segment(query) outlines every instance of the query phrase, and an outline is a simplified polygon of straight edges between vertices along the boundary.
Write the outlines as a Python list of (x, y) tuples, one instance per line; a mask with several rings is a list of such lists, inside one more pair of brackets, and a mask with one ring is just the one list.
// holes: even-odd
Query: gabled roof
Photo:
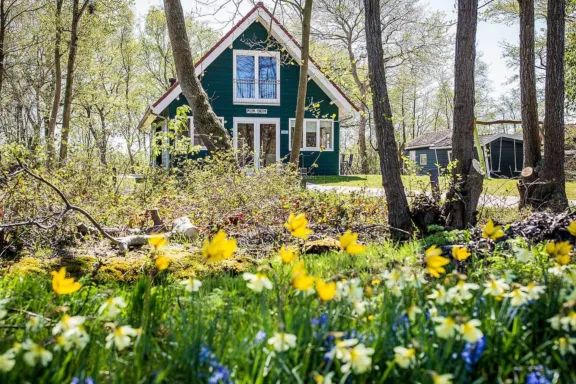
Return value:
[[(257, 21), (263, 24), (266, 28), (270, 30), (273, 37), (286, 48), (289, 54), (294, 58), (296, 62), (300, 62), (301, 52), (301, 48), (298, 42), (294, 38), (267, 9), (260, 1), (250, 12), (246, 15), (207, 52), (198, 61), (195, 65), (195, 69), (197, 74), (202, 72), (252, 24)], [(328, 79), (321, 71), (318, 65), (310, 58), (309, 71), (309, 75), (345, 114), (349, 113), (353, 110), (360, 111), (355, 105), (333, 81)], [(181, 87), (177, 81), (150, 107), (151, 114), (158, 115), (175, 99), (181, 94)], [(147, 119), (145, 117), (142, 122)]]
[[(406, 150), (421, 148), (429, 148), (434, 149), (447, 148), (451, 148), (452, 144), (452, 130), (444, 130), (442, 131), (426, 133), (414, 139), (406, 144)], [(506, 138), (519, 141), (523, 141), (523, 137), (522, 133), (514, 134), (494, 133), (496, 134), (479, 135), (480, 142), (483, 146), (501, 138)]]
[(434, 146), (438, 143), (442, 142), (446, 140), (451, 140), (452, 132), (453, 131), (447, 130), (425, 133), (415, 138), (411, 141), (406, 144), (406, 149), (413, 149)]

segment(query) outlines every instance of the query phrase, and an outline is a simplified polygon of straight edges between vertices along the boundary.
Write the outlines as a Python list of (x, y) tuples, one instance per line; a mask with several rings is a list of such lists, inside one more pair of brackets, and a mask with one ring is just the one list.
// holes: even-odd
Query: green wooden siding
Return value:
[[(254, 23), (241, 35), (234, 41), (232, 49), (228, 48), (208, 66), (202, 77), (202, 84), (211, 101), (212, 106), (216, 115), (225, 118), (225, 128), (233, 135), (233, 117), (280, 118), (280, 132), (289, 130), (289, 119), (295, 118), (299, 75), (299, 65), (289, 64), (285, 52), (280, 69), (280, 105), (234, 105), (233, 100), (233, 49), (244, 50), (253, 49), (245, 42), (250, 41), (266, 41), (268, 34), (266, 29), (259, 23)], [(331, 100), (312, 79), (308, 82), (307, 93), (307, 106), (311, 102), (318, 103), (320, 107), (312, 111), (306, 111), (306, 118), (334, 118), (334, 151), (301, 151), (300, 167), (309, 167), (316, 161), (317, 167), (311, 169), (312, 174), (323, 175), (334, 175), (339, 173), (339, 139), (338, 106), (330, 104)], [(280, 158), (285, 160), (289, 155), (289, 135), (280, 133)], [(182, 95), (169, 105), (169, 117), (174, 118), (178, 107), (187, 103), (186, 98)], [(267, 109), (268, 114), (247, 114), (246, 109)]]

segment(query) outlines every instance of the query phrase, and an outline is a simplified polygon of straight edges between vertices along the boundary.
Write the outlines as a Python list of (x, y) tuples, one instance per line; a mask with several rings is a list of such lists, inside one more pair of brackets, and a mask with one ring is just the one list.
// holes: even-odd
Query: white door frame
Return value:
[[(260, 124), (276, 124), (276, 161), (280, 162), (280, 118), (256, 117), (233, 117), (233, 144), (235, 149), (238, 149), (238, 125), (243, 123), (254, 124), (254, 143), (255, 159), (260, 159)], [(259, 161), (255, 161), (255, 167), (259, 169), (260, 165)]]

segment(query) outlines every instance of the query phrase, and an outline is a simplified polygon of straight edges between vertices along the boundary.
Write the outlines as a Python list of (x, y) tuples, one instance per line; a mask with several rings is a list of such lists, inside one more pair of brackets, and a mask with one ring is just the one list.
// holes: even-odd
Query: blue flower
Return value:
[(265, 340), (267, 335), (265, 331), (261, 330), (256, 334), (254, 341), (257, 343), (261, 342)]
[(461, 353), (461, 356), (465, 363), (467, 371), (472, 371), (474, 365), (478, 363), (483, 353), (486, 348), (486, 340), (484, 336), (475, 343), (466, 343), (464, 349)]
[(208, 383), (211, 384), (229, 383), (231, 384), (232, 382), (230, 375), (230, 371), (224, 366), (220, 365), (218, 365), (215, 371), (212, 376), (208, 379)]
[(548, 369), (542, 366), (536, 366), (532, 372), (527, 376), (526, 384), (551, 384), (551, 382), (547, 377), (546, 373), (548, 373)]
[(328, 322), (328, 315), (324, 313), (317, 318), (312, 318), (311, 321), (312, 326), (317, 327), (321, 327), (327, 324)]

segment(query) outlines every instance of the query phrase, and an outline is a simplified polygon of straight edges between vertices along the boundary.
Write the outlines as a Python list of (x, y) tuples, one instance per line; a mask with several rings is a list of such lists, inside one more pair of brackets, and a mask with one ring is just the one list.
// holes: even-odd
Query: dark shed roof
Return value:
[[(406, 149), (425, 148), (425, 147), (438, 148), (450, 148), (452, 144), (452, 131), (448, 130), (426, 133), (414, 139), (406, 144)], [(480, 135), (479, 138), (482, 146), (500, 138), (506, 138), (521, 141), (523, 140), (522, 133), (512, 134), (494, 133), (496, 134)]]

